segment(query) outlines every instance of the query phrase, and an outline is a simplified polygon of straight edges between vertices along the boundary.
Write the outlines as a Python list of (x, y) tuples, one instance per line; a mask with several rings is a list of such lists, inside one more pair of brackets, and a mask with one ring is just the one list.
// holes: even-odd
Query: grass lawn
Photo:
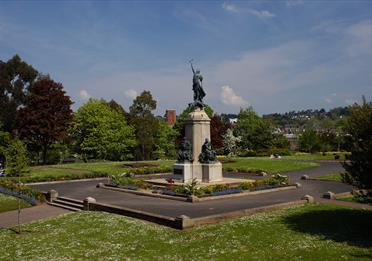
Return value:
[(341, 173), (342, 172), (334, 172), (330, 173), (323, 175), (315, 177), (316, 179), (323, 180), (337, 181), (342, 182)]
[(366, 260), (372, 258), (372, 223), (372, 211), (352, 209), (325, 205), (307, 205), (268, 213), (262, 213), (247, 217), (183, 231), (150, 224), (130, 218), (99, 212), (84, 212), (67, 214), (53, 219), (35, 222), (24, 226), (26, 233), (19, 235), (10, 230), (0, 230), (0, 260), (84, 260), (236, 260), (353, 260), (357, 259)]
[[(174, 161), (172, 160), (161, 160), (157, 161), (150, 161), (144, 163), (154, 165), (153, 167), (139, 168), (130, 168), (123, 164), (131, 164), (134, 162), (112, 162), (108, 161), (88, 163), (77, 163), (53, 165), (39, 166), (31, 167), (29, 172), (22, 177), (22, 182), (37, 182), (59, 180), (66, 180), (84, 178), (105, 177), (113, 174), (117, 174), (125, 172), (133, 172), (138, 174), (145, 173), (162, 173), (171, 172), (173, 167)], [(288, 171), (298, 170), (320, 166), (316, 163), (299, 161), (295, 160), (281, 159), (274, 160), (267, 157), (257, 157), (255, 158), (233, 158), (237, 162), (223, 164), (224, 170), (231, 171), (247, 172), (264, 171), (270, 173), (282, 173)]]
[(349, 197), (338, 198), (338, 200), (350, 202), (362, 203), (363, 204), (368, 204), (372, 206), (372, 197), (365, 197), (351, 196), (347, 196)]
[(345, 158), (345, 154), (349, 154), (346, 152), (329, 152), (324, 155), (321, 153), (296, 153), (295, 155), (291, 156), (283, 156), (282, 158), (286, 159), (297, 160), (335, 160), (335, 155), (334, 157), (333, 153), (340, 155), (340, 159), (338, 160), (344, 160)]
[(233, 158), (238, 161), (231, 163), (227, 163), (223, 165), (224, 169), (230, 171), (237, 171), (246, 172), (258, 170), (262, 170), (269, 173), (281, 173), (291, 171), (317, 167), (320, 165), (312, 162), (305, 162), (293, 160), (283, 159), (271, 159), (267, 157), (253, 157), (251, 158)]
[[(144, 168), (129, 168), (123, 164), (130, 163), (135, 163), (133, 162), (121, 162), (101, 161), (103, 162), (81, 163), (76, 163), (40, 166), (35, 166), (30, 168), (30, 172), (26, 174), (22, 177), (22, 182), (39, 182), (44, 181), (63, 180), (67, 180), (84, 178), (105, 177), (113, 174), (117, 174), (130, 171), (141, 172)], [(163, 160), (159, 161), (145, 162), (148, 164), (152, 164), (155, 166), (150, 168), (155, 171), (152, 172), (171, 172), (174, 161), (167, 160)]]
[[(14, 197), (5, 195), (1, 193), (0, 194), (0, 213), (3, 212), (14, 210), (18, 209), (18, 199)], [(30, 206), (32, 205), (23, 200), (21, 200), (21, 208), (31, 207)]]

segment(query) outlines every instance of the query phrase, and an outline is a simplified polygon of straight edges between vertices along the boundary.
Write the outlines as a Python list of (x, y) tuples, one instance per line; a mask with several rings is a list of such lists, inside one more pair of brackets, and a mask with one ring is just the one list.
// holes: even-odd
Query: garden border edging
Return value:
[(288, 186), (269, 189), (254, 191), (250, 191), (238, 193), (224, 195), (216, 196), (201, 197), (201, 198), (194, 196), (184, 197), (180, 197), (168, 195), (159, 194), (140, 191), (121, 188), (109, 186), (106, 184), (101, 185), (103, 186), (97, 185), (99, 188), (111, 190), (134, 194), (144, 196), (174, 200), (193, 203), (200, 202), (215, 200), (223, 199), (240, 197), (254, 195), (262, 194), (281, 191), (286, 190), (297, 189), (297, 185), (290, 185)]

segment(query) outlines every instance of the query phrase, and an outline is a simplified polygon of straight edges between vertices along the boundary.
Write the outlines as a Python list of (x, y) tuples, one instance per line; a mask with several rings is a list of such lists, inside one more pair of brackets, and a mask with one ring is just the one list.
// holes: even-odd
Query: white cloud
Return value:
[[(370, 97), (371, 91), (372, 75), (368, 74), (370, 56), (349, 56), (346, 51), (351, 43), (344, 40), (345, 32), (331, 36), (338, 42), (333, 45), (327, 44), (315, 38), (304, 41), (288, 42), (274, 47), (250, 50), (233, 59), (223, 60), (213, 64), (198, 64), (204, 77), (203, 86), (207, 95), (204, 101), (219, 112), (236, 112), (236, 106), (240, 106), (246, 102), (242, 97), (248, 98), (257, 111), (267, 113), (278, 111), (286, 111), (295, 109), (314, 108), (345, 104), (345, 99), (364, 94)], [(157, 102), (157, 113), (162, 114), (166, 108), (176, 108), (178, 113), (184, 109), (192, 100), (192, 74), (187, 64), (182, 63), (174, 68), (163, 68), (150, 71), (124, 72), (119, 71), (94, 81), (84, 82), (84, 86), (89, 86), (94, 92), (96, 97), (102, 97), (109, 100), (113, 97), (117, 97), (119, 102), (125, 107), (129, 107), (128, 100), (123, 98), (123, 90), (116, 87), (125, 84), (138, 91), (143, 90), (150, 90)]]
[(80, 90), (79, 93), (79, 95), (78, 95), (81, 100), (86, 100), (90, 98), (91, 96), (87, 91), (83, 89), (84, 90)]
[(238, 13), (239, 11), (238, 7), (236, 7), (236, 6), (232, 4), (227, 4), (229, 3), (225, 2), (222, 4), (222, 8), (226, 10), (227, 11), (235, 13)]
[(126, 97), (133, 99), (135, 99), (137, 96), (137, 91), (133, 89), (128, 89), (130, 90), (125, 90), (125, 92), (124, 92)]
[(235, 5), (226, 3), (225, 1), (222, 5), (222, 8), (227, 11), (232, 13), (236, 13), (249, 14), (257, 17), (261, 19), (266, 19), (275, 17), (275, 14), (271, 13), (270, 11), (264, 10), (260, 10), (249, 8), (240, 8)]
[(238, 107), (242, 107), (247, 104), (247, 100), (246, 102), (242, 97), (237, 95), (231, 87), (227, 85), (221, 87), (221, 99), (224, 104)]
[(248, 9), (247, 12), (261, 19), (264, 19), (271, 18), (275, 17), (275, 14), (271, 13), (270, 11), (264, 10)]

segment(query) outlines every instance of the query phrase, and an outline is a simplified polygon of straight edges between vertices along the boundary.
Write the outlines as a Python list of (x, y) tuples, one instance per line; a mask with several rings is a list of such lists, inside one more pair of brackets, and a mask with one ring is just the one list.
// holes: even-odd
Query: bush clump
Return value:
[(14, 195), (19, 194), (27, 196), (40, 202), (45, 202), (45, 195), (41, 192), (40, 191), (23, 184), (18, 184), (11, 180), (7, 179), (5, 180), (0, 180), (0, 188), (4, 188), (5, 189), (14, 192)]

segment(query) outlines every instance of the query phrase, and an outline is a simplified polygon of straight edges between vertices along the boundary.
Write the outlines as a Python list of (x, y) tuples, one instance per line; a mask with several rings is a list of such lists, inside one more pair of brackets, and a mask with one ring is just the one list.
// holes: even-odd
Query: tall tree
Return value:
[(38, 152), (42, 151), (42, 158), (44, 165), (47, 161), (47, 153), (50, 146), (57, 141), (61, 141), (67, 137), (67, 131), (72, 117), (71, 102), (70, 97), (66, 95), (61, 83), (57, 83), (47, 77), (44, 77), (36, 82), (29, 88), (30, 94), (26, 106), (20, 109), (17, 119), (17, 130), (20, 137), (28, 146), (33, 151)]
[(234, 131), (235, 136), (240, 136), (241, 140), (240, 144), (243, 149), (257, 150), (270, 148), (274, 142), (274, 136), (272, 127), (268, 122), (264, 120), (256, 114), (256, 113), (251, 106), (245, 109), (241, 109), (238, 116), (238, 120), (235, 126)]
[(71, 134), (75, 141), (75, 150), (82, 155), (83, 159), (98, 159), (121, 160), (125, 160), (132, 159), (132, 149), (135, 144), (134, 133), (134, 129), (127, 124), (122, 114), (111, 108), (106, 101), (91, 99), (79, 108), (75, 114), (74, 117), (71, 129)]
[(238, 137), (234, 136), (233, 131), (232, 129), (227, 129), (227, 130), (223, 137), (224, 138), (223, 147), (225, 151), (225, 153), (229, 156), (235, 156), (239, 149), (238, 144), (240, 143), (241, 139), (241, 137)]
[(159, 120), (151, 112), (156, 109), (157, 102), (153, 98), (150, 91), (143, 91), (140, 95), (136, 97), (129, 109), (129, 119), (130, 123), (134, 126), (136, 135), (137, 145), (136, 154), (136, 158), (140, 160), (147, 160), (152, 158), (156, 140), (156, 137), (158, 134), (160, 126), (159, 125)]
[(211, 119), (211, 130), (210, 128), (211, 134), (211, 139), (212, 145), (214, 149), (219, 149), (223, 148), (224, 144), (224, 134), (225, 136), (227, 130), (233, 127), (232, 126), (232, 125), (223, 121), (222, 120), (221, 116), (217, 115), (214, 115)]
[(6, 62), (0, 61), (0, 120), (3, 124), (2, 128), (6, 131), (12, 131), (14, 126), (17, 113), (20, 107), (25, 104), (29, 88), (35, 80), (39, 73), (30, 65), (22, 61), (18, 55), (16, 55)]
[(109, 107), (113, 110), (123, 115), (124, 116), (126, 116), (126, 113), (123, 107), (114, 100), (113, 99), (109, 102), (108, 103)]
[[(21, 186), (20, 177), (26, 172), (28, 165), (27, 149), (25, 145), (19, 139), (15, 139), (10, 141), (5, 153), (6, 157), (6, 171), (7, 175), (14, 177), (18, 177), (18, 188)], [(21, 201), (19, 196), (18, 201), (18, 233), (21, 233), (20, 217), (21, 213)]]
[(0, 131), (0, 166), (1, 164), (0, 168), (1, 170), (2, 164), (6, 163), (5, 162), (5, 158), (6, 150), (8, 146), (11, 139), (10, 133), (2, 131)]
[(356, 105), (351, 106), (351, 115), (347, 122), (347, 125), (345, 131), (347, 133), (348, 141), (351, 147), (351, 154), (349, 157), (350, 162), (344, 163), (344, 167), (347, 172), (346, 176), (346, 180), (362, 189), (368, 189), (371, 197), (372, 195), (372, 102), (366, 102), (364, 96), (362, 105), (354, 104)]
[(162, 119), (158, 119), (159, 123), (159, 129), (155, 137), (155, 141), (154, 158), (158, 159), (161, 158), (174, 159), (176, 155), (176, 146), (175, 141), (177, 136), (177, 132), (172, 128)]
[(302, 134), (299, 139), (299, 147), (301, 151), (309, 152), (312, 153), (320, 150), (321, 145), (319, 136), (315, 130), (311, 129), (306, 129)]

